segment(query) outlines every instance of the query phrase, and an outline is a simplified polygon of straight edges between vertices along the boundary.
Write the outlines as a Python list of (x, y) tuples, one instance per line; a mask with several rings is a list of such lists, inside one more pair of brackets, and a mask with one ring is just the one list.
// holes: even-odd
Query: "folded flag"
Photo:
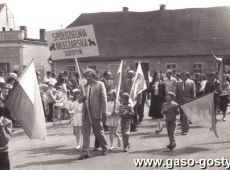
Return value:
[(39, 88), (37, 77), (35, 69), (34, 62), (32, 61), (25, 69), (24, 71), (19, 78), (17, 83), (7, 97), (5, 103), (6, 106), (9, 110), (18, 123), (21, 125), (27, 135), (32, 139), (45, 139), (47, 134), (46, 130), (46, 126), (43, 107), (40, 93)]
[(130, 96), (133, 102), (134, 101), (137, 99), (138, 94), (139, 94), (146, 89), (147, 89), (147, 87), (143, 72), (141, 67), (141, 63), (139, 61), (136, 73), (134, 79), (132, 87), (130, 92)]
[(192, 121), (193, 123), (194, 124), (199, 126), (212, 128), (216, 136), (218, 137), (217, 132), (216, 125), (216, 121), (214, 105), (214, 93), (210, 93), (210, 94), (204, 96), (191, 101), (187, 103), (181, 105), (180, 107), (184, 112), (187, 115), (188, 119)]

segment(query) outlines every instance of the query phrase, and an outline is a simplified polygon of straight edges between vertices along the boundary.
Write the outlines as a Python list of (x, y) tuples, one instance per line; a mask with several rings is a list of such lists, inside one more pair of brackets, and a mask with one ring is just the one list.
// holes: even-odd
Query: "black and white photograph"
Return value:
[(126, 170), (131, 169), (144, 170), (157, 169), (220, 170), (230, 169), (230, 0), (87, 0), (0, 0), (0, 170)]

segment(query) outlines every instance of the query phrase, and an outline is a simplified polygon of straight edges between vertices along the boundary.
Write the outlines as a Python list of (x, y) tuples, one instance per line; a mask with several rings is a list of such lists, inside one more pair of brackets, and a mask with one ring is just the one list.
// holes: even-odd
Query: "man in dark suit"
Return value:
[(102, 118), (106, 118), (106, 108), (107, 98), (106, 91), (105, 87), (103, 83), (99, 81), (96, 81), (96, 73), (95, 71), (91, 69), (87, 69), (85, 72), (85, 77), (87, 81), (87, 83), (85, 86), (86, 95), (82, 98), (84, 102), (83, 109), (83, 151), (86, 151), (78, 158), (80, 159), (84, 159), (89, 157), (90, 140), (90, 136), (91, 128), (92, 127), (95, 137), (99, 142), (102, 149), (102, 154), (105, 155), (108, 153), (108, 148), (106, 140), (104, 134), (102, 124)]

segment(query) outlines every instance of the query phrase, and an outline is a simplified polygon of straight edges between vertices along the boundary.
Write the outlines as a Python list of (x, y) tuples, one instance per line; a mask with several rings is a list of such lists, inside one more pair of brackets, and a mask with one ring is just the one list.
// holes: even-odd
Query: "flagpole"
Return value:
[(118, 100), (120, 91), (121, 81), (122, 73), (123, 61), (122, 59), (120, 65), (119, 69), (121, 69), (121, 71), (119, 77), (117, 90), (116, 94), (116, 98), (115, 98), (113, 111), (115, 112), (117, 100)]
[[(80, 86), (82, 89), (83, 95), (86, 96), (85, 90), (83, 84), (82, 77), (80, 71), (80, 69), (77, 58), (75, 58), (75, 60), (77, 68), (79, 75), (79, 82)], [(90, 115), (88, 106), (87, 105), (86, 101), (84, 101), (84, 103), (86, 107), (86, 111), (89, 117), (90, 124), (92, 125), (92, 120)]]

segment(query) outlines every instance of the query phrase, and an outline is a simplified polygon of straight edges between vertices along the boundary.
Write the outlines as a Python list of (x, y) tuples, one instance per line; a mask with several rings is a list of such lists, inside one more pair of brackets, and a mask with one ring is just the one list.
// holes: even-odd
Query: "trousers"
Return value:
[(106, 141), (103, 129), (102, 120), (103, 119), (96, 119), (91, 115), (92, 126), (90, 122), (89, 115), (87, 114), (84, 115), (83, 128), (83, 150), (88, 151), (89, 151), (90, 145), (90, 139), (91, 127), (92, 127), (95, 137), (98, 141), (99, 142), (102, 149), (104, 151), (108, 149), (107, 141)]

